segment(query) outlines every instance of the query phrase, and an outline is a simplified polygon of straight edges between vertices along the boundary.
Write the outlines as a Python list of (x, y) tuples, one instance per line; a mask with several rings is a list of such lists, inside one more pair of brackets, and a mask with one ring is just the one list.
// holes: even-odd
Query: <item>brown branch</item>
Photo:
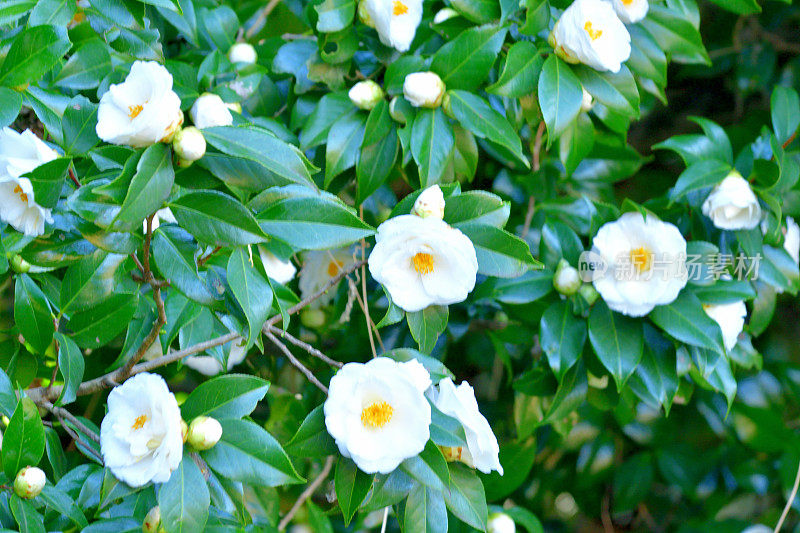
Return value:
[(96, 443), (100, 443), (100, 437), (90, 428), (81, 422), (80, 420), (65, 409), (61, 407), (53, 405), (51, 402), (45, 400), (39, 403), (42, 406), (60, 419), (65, 419), (69, 421), (80, 431)]
[[(532, 151), (532, 169), (534, 173), (540, 170), (540, 155), (543, 136), (545, 129), (545, 123), (543, 120), (539, 125), (536, 134)], [(524, 221), (523, 229), (521, 235), (523, 239), (526, 237), (529, 231), (534, 213), (535, 198), (532, 194), (529, 198), (528, 205)]]
[(344, 364), (329, 357), (319, 350), (307, 343), (295, 337), (284, 330), (273, 326), (265, 326), (273, 334), (278, 335), (292, 344), (304, 350), (313, 356), (336, 368), (341, 368)]
[(246, 33), (247, 39), (251, 38), (259, 32), (264, 26), (269, 15), (277, 6), (282, 0), (270, 0), (265, 7), (261, 10), (251, 26)]
[(284, 354), (292, 365), (296, 368), (313, 384), (326, 394), (328, 393), (328, 388), (318, 380), (310, 370), (302, 364), (280, 340), (271, 333), (270, 329), (265, 326), (262, 330), (267, 338)]
[(305, 489), (289, 511), (281, 520), (278, 526), (278, 531), (284, 531), (292, 519), (303, 505), (313, 494), (325, 480), (331, 472), (334, 460), (334, 456), (327, 456), (326, 461), (321, 472)]
[(214, 255), (221, 249), (221, 246), (216, 246), (214, 249), (209, 252), (206, 256), (202, 257), (197, 260), (197, 267), (201, 267)]
[(71, 164), (68, 168), (68, 173), (70, 178), (77, 188), (81, 188), (81, 184), (77, 178), (75, 174)]

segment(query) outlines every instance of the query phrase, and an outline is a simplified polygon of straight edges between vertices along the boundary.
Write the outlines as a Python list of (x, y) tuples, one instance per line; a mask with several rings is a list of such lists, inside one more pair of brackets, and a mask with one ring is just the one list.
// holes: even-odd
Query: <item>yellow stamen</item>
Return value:
[(393, 0), (393, 15), (398, 16), (408, 13), (408, 8), (405, 4), (398, 0)]
[(434, 268), (434, 260), (432, 255), (424, 252), (416, 253), (412, 258), (412, 263), (415, 270), (420, 274), (424, 275), (433, 272)]
[(629, 6), (633, 4), (634, 0), (621, 0), (624, 5)]
[(375, 402), (362, 409), (361, 418), (362, 425), (368, 428), (375, 429), (379, 429), (385, 426), (391, 419), (393, 415), (393, 410), (392, 406), (385, 402), (381, 401), (379, 402)]
[(27, 194), (24, 193), (22, 189), (18, 184), (14, 189), (13, 191), (14, 193), (19, 195), (20, 199), (24, 202), (28, 203), (28, 198)]
[(131, 428), (131, 429), (136, 430), (141, 429), (147, 421), (148, 419), (147, 415), (140, 415), (135, 419), (134, 423)]
[(343, 265), (341, 261), (331, 260), (327, 268), (327, 273), (329, 277), (334, 277), (340, 273), (340, 269)]
[(602, 30), (593, 30), (593, 26), (591, 21), (586, 21), (585, 26), (584, 24), (584, 29), (587, 33), (592, 41), (596, 40), (596, 39), (600, 38), (603, 32)]
[(652, 263), (652, 253), (647, 247), (641, 247), (630, 250), (629, 255), (632, 266), (633, 265), (637, 272), (641, 274), (650, 270)]
[(127, 108), (129, 109), (128, 116), (132, 119), (136, 118), (141, 112), (143, 109), (143, 105), (132, 105)]

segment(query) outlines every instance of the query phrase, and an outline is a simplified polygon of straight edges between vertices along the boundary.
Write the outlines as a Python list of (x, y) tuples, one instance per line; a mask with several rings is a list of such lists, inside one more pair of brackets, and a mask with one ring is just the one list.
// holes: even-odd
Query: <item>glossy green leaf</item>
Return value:
[(269, 316), (272, 307), (273, 293), (269, 283), (251, 264), (247, 254), (243, 248), (238, 248), (230, 256), (227, 266), (227, 280), (235, 298), (244, 311), (249, 326), (247, 347), (252, 346), (259, 334), (264, 323)]
[(545, 61), (538, 82), (538, 94), (539, 104), (548, 130), (548, 144), (563, 132), (579, 113), (583, 95), (581, 83), (568, 65), (555, 55), (551, 55)]
[(431, 64), (430, 70), (437, 73), (442, 79), (448, 89), (455, 89), (474, 90), (482, 83), (497, 58), (507, 32), (507, 28), (491, 25), (469, 28), (444, 45), (434, 54)]
[(208, 416), (220, 419), (230, 418), (237, 419), (249, 415), (266, 393), (269, 386), (269, 382), (254, 376), (238, 374), (228, 374), (205, 381), (193, 390), (181, 407), (181, 411), (184, 419), (190, 421), (199, 416)]
[(3, 435), (2, 460), (3, 470), (8, 479), (14, 479), (19, 471), (25, 466), (37, 466), (44, 453), (45, 447), (45, 432), (37, 407), (31, 400), (26, 397), (20, 400)]
[(598, 301), (593, 308), (588, 320), (588, 330), (590, 342), (603, 366), (610, 372), (620, 388), (634, 372), (642, 356), (643, 344), (643, 338), (642, 325), (640, 321), (611, 311), (604, 302)]
[(14, 295), (14, 320), (26, 341), (39, 353), (44, 353), (51, 344), (55, 327), (54, 322), (46, 296), (33, 280), (26, 274), (19, 274), (16, 279)]
[(406, 314), (409, 328), (413, 337), (417, 342), (421, 351), (427, 354), (431, 353), (440, 335), (446, 329), (449, 312), (447, 306), (431, 305), (420, 311)]
[(169, 481), (163, 484), (158, 492), (158, 504), (161, 510), (162, 523), (168, 533), (199, 533), (203, 531), (209, 514), (210, 496), (208, 487), (201, 471), (188, 452), (185, 452), (178, 468), (172, 472)]
[(253, 244), (266, 241), (266, 236), (249, 210), (234, 198), (221, 192), (207, 190), (190, 192), (178, 198), (170, 203), (170, 207), (179, 224), (188, 231), (199, 241), (214, 245), (224, 246)]
[(336, 496), (341, 510), (344, 516), (345, 525), (349, 524), (361, 504), (372, 486), (373, 477), (361, 471), (351, 459), (340, 457), (336, 465), (334, 477)]

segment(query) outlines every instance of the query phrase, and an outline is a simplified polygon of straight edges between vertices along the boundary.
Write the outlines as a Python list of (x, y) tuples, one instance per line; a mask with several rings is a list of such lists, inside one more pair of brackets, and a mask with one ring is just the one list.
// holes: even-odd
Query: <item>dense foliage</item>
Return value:
[(511, 531), (509, 516), (519, 531), (664, 531), (737, 533), (754, 524), (798, 528), (797, 484), (800, 479), (798, 313), (800, 218), (800, 39), (800, 8), (779, 0), (408, 0), (141, 0), (2, 0), (0, 8), (0, 407), (3, 417), (0, 529), (26, 531), (333, 531)]

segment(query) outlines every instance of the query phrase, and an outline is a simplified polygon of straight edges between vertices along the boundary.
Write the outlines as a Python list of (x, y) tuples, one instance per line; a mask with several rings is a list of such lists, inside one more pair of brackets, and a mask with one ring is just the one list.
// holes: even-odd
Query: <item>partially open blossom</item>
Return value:
[(44, 472), (37, 467), (31, 466), (26, 466), (19, 471), (14, 481), (13, 485), (15, 494), (21, 498), (26, 499), (34, 498), (40, 494), (46, 483), (46, 476)]
[(656, 306), (668, 304), (675, 300), (687, 282), (686, 261), (686, 242), (676, 226), (659, 220), (653, 215), (648, 215), (646, 220), (640, 212), (627, 212), (616, 221), (607, 223), (600, 228), (593, 240), (593, 251), (602, 261), (606, 268), (605, 273), (593, 279), (594, 286), (611, 310), (630, 316), (644, 316)]
[(559, 263), (553, 278), (553, 284), (555, 289), (561, 294), (568, 296), (575, 294), (581, 286), (582, 282), (580, 278), (578, 270), (570, 265), (564, 258)]
[(563, 13), (552, 29), (549, 40), (557, 55), (567, 62), (584, 64), (600, 71), (619, 72), (622, 63), (629, 58), (631, 50), (629, 33), (615, 12), (611, 4), (603, 0), (575, 0)]
[(154, 506), (146, 515), (142, 525), (142, 529), (143, 533), (158, 533), (161, 525), (161, 514), (159, 506)]
[(205, 416), (199, 416), (193, 420), (189, 426), (186, 442), (196, 450), (207, 450), (213, 447), (220, 439), (222, 435), (222, 427), (216, 419)]
[(434, 17), (433, 24), (440, 24), (452, 18), (459, 16), (459, 13), (455, 10), (449, 7), (446, 7), (439, 10)]
[(347, 363), (331, 378), (328, 397), (324, 405), (325, 422), (328, 433), (333, 437), (343, 456), (352, 458), (358, 468), (367, 473), (389, 473), (399, 466), (402, 461), (415, 456), (423, 450), (430, 436), (431, 408), (423, 393), (430, 385), (430, 376), (417, 360), (401, 363), (386, 357), (377, 357), (366, 363)]
[(96, 132), (99, 138), (109, 143), (137, 147), (145, 147), (161, 141), (169, 142), (174, 134), (183, 123), (183, 114), (180, 108), (180, 97), (172, 90), (173, 78), (165, 67), (153, 61), (135, 61), (132, 66), (130, 72), (123, 83), (110, 85), (109, 89), (101, 98), (98, 111), (98, 122), (96, 126)]
[(721, 329), (725, 349), (728, 353), (734, 348), (737, 342), (739, 334), (742, 332), (747, 312), (744, 301), (736, 301), (736, 302), (724, 304), (706, 304), (702, 307), (708, 315), (717, 322)]
[(434, 217), (422, 218), (415, 215), (402, 215), (388, 220), (378, 226), (375, 245), (368, 259), (369, 269), (373, 277), (386, 288), (395, 304), (408, 312), (415, 312), (432, 305), (446, 305), (463, 301), (474, 288), (478, 266), (475, 249), (469, 238), (457, 229)]
[(734, 169), (712, 191), (702, 205), (702, 212), (711, 219), (715, 226), (721, 229), (731, 230), (752, 229), (759, 225), (762, 213), (758, 200), (748, 182)]
[[(305, 254), (302, 267), (299, 276), (299, 286), (301, 297), (305, 299), (323, 288), (344, 269), (348, 267), (354, 263), (353, 254), (351, 248), (342, 248), (332, 250), (310, 251)], [(335, 292), (335, 288), (331, 288), (328, 292), (316, 300), (313, 305), (319, 306), (325, 305), (331, 301)]]
[[(214, 357), (210, 355), (196, 355), (187, 357), (183, 362), (187, 366), (206, 376), (213, 376), (223, 372), (222, 364)], [(241, 338), (224, 345), (228, 346), (227, 367), (227, 372), (244, 360), (247, 354), (246, 344)]]
[(234, 63), (251, 64), (255, 63), (257, 60), (257, 53), (255, 49), (250, 43), (240, 42), (232, 45), (228, 53), (229, 60)]
[(0, 220), (7, 223), (27, 236), (35, 237), (44, 233), (45, 222), (52, 222), (51, 210), (42, 207), (36, 203), (33, 188), (30, 180), (22, 175), (30, 172), (40, 165), (57, 158), (58, 154), (29, 130), (19, 133), (5, 126), (0, 132)]
[(787, 227), (784, 236), (784, 248), (793, 259), (796, 264), (800, 262), (800, 226), (796, 223), (792, 217), (786, 217), (786, 221)]
[(201, 131), (197, 127), (189, 126), (180, 130), (175, 134), (172, 145), (175, 153), (181, 161), (190, 163), (202, 158), (206, 150), (206, 141)]
[(437, 185), (433, 185), (424, 190), (416, 199), (413, 208), (412, 213), (423, 218), (433, 217), (440, 220), (444, 218), (445, 202), (441, 188)]
[(504, 513), (494, 513), (489, 516), (487, 527), (487, 533), (516, 533), (516, 526), (514, 520), (508, 515)]
[(393, 47), (402, 53), (409, 49), (422, 18), (423, 0), (363, 0), (364, 7), (369, 20), (376, 29), (383, 44)]
[(259, 255), (265, 270), (268, 277), (282, 284), (286, 284), (294, 278), (297, 270), (293, 263), (289, 260), (283, 260), (277, 257), (263, 246), (258, 246)]
[(228, 126), (233, 123), (233, 119), (229, 105), (224, 102), (220, 96), (212, 93), (204, 93), (195, 100), (189, 112), (192, 122), (196, 127), (201, 129), (218, 126)]
[(582, 100), (580, 109), (584, 112), (588, 112), (593, 108), (594, 104), (594, 100), (592, 95), (584, 88), (582, 88)]
[(435, 108), (439, 107), (442, 103), (446, 88), (444, 83), (436, 73), (432, 72), (415, 72), (407, 75), (404, 80), (403, 89), (404, 96), (413, 106), (418, 107)]
[(357, 107), (364, 110), (371, 110), (384, 98), (384, 92), (380, 86), (375, 82), (371, 80), (365, 80), (357, 83), (349, 90), (348, 95), (352, 103)]
[(616, 13), (622, 22), (629, 24), (636, 23), (644, 19), (648, 12), (649, 6), (649, 0), (610, 0)]
[(498, 442), (486, 418), (480, 413), (473, 389), (467, 382), (462, 382), (457, 388), (450, 378), (446, 378), (439, 382), (438, 387), (432, 390), (433, 402), (436, 407), (445, 414), (457, 419), (462, 425), (465, 431), (467, 448), (456, 448), (454, 460), (458, 460), (487, 474), (494, 470), (503, 476), (503, 469), (499, 461), (499, 447)]
[(182, 458), (183, 442), (181, 431), (181, 414), (178, 404), (163, 378), (155, 374), (141, 373), (130, 378), (121, 385), (113, 389), (108, 397), (108, 411), (101, 424), (101, 449), (105, 466), (119, 479), (133, 487), (139, 487), (150, 482), (161, 483), (168, 481), (173, 470), (177, 468)]

